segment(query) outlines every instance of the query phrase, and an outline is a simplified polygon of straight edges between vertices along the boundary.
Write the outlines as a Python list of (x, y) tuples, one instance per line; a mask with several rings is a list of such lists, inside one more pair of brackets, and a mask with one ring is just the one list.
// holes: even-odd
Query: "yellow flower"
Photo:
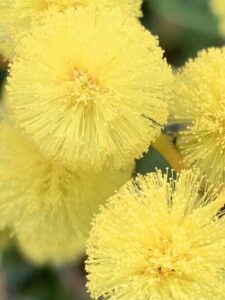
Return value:
[(128, 183), (114, 196), (109, 200), (108, 204), (94, 220), (87, 249), (88, 258), (86, 267), (88, 272), (88, 288), (94, 300), (102, 296), (104, 299), (137, 300), (201, 300), (212, 299), (223, 300), (225, 292), (224, 274), (225, 270), (225, 223), (224, 218), (218, 218), (218, 212), (225, 202), (225, 192), (220, 193), (210, 187), (200, 195), (199, 190), (202, 181), (198, 179), (198, 174), (192, 171), (184, 171), (177, 180), (169, 179), (159, 172), (150, 174), (144, 177), (140, 176), (135, 180)]
[(46, 16), (65, 10), (69, 8), (85, 7), (89, 5), (95, 5), (104, 8), (113, 8), (117, 7), (132, 16), (139, 17), (142, 15), (141, 10), (142, 0), (71, 0), (1, 0), (0, 9), (0, 51), (4, 54), (6, 58), (12, 58), (14, 54), (16, 46), (21, 40), (25, 36), (29, 33), (34, 25), (44, 23)]
[(193, 166), (200, 169), (201, 173), (206, 175), (211, 182), (215, 182), (219, 181), (225, 183), (225, 92), (225, 48), (219, 49), (212, 48), (207, 51), (200, 52), (197, 58), (188, 62), (184, 68), (178, 73), (175, 80), (174, 89), (172, 93), (172, 103), (171, 105), (172, 115), (171, 119), (177, 123), (186, 124), (186, 129), (181, 134), (178, 143), (184, 157), (184, 161), (187, 166)]
[(87, 9), (68, 10), (65, 14), (60, 14), (48, 19), (45, 26), (37, 28), (32, 35), (25, 39), (18, 51), (17, 56), (11, 70), (11, 77), (9, 81), (9, 104), (18, 123), (48, 157), (58, 159), (69, 168), (100, 169), (106, 164), (116, 168), (123, 166), (141, 156), (160, 133), (161, 128), (167, 118), (167, 105), (165, 100), (172, 75), (169, 67), (162, 57), (163, 53), (158, 45), (158, 41), (138, 23), (135, 19), (127, 17), (118, 10), (107, 10), (101, 11), (91, 8)]
[(214, 12), (218, 17), (219, 19), (219, 24), (220, 30), (223, 36), (225, 36), (225, 5), (224, 0), (211, 0), (211, 5)]
[(167, 96), (168, 86), (172, 79), (171, 70), (163, 59), (163, 53), (158, 45), (158, 41), (133, 18), (128, 18), (118, 10), (111, 11), (107, 10), (99, 11), (94, 8), (71, 10), (48, 19), (45, 26), (36, 28), (34, 34), (25, 39), (18, 51), (17, 56), (11, 70), (11, 77), (9, 81), (9, 104), (18, 123), (48, 157), (57, 159), (70, 168), (92, 169), (99, 170), (105, 165), (111, 165), (117, 169), (138, 158), (148, 149), (149, 145), (160, 133), (161, 128), (167, 118), (167, 105), (165, 100)]
[(99, 205), (103, 203), (118, 188), (123, 184), (131, 177), (132, 167), (127, 168), (127, 170), (113, 173), (108, 170), (103, 170), (103, 173), (96, 174), (76, 172), (76, 173), (60, 165), (60, 163), (51, 161), (47, 159), (37, 150), (35, 146), (22, 136), (20, 132), (6, 124), (1, 124), (0, 133), (0, 229), (4, 229), (7, 226), (12, 227), (27, 256), (39, 263), (50, 261), (58, 263), (74, 259), (84, 250), (85, 243), (90, 227), (90, 223), (94, 213), (98, 210)]

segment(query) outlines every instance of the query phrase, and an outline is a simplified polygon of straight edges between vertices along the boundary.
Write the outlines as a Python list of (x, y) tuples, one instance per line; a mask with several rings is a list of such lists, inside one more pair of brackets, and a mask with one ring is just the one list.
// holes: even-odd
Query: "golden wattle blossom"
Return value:
[(20, 43), (21, 39), (31, 31), (32, 27), (38, 24), (44, 24), (46, 16), (55, 14), (55, 13), (64, 11), (69, 8), (85, 7), (89, 5), (94, 5), (104, 9), (105, 8), (113, 8), (118, 7), (129, 15), (136, 17), (140, 17), (142, 15), (141, 10), (142, 0), (72, 0), (1, 0), (0, 7), (0, 50), (6, 57), (11, 59), (14, 55), (17, 44)]
[(39, 27), (31, 35), (26, 38), (18, 49), (16, 58), (11, 67), (8, 89), (9, 93), (9, 106), (12, 111), (17, 122), (46, 156), (59, 160), (70, 168), (92, 169), (99, 170), (105, 165), (116, 169), (124, 166), (142, 155), (159, 134), (167, 119), (167, 103), (168, 89), (172, 79), (171, 70), (163, 58), (163, 53), (158, 44), (158, 40), (142, 27), (136, 19), (128, 17), (119, 10), (99, 10), (92, 7), (88, 9), (69, 10), (65, 13), (60, 13), (47, 19), (45, 26)]
[(225, 87), (225, 48), (213, 48), (206, 51), (202, 51), (195, 60), (190, 60), (186, 65), (176, 76), (174, 87), (171, 98), (171, 118), (172, 122), (185, 125), (185, 129), (179, 134), (178, 143), (184, 158), (184, 162), (187, 166), (199, 168), (202, 174), (205, 174), (210, 181), (216, 183), (219, 181), (225, 183)]
[(224, 299), (225, 289), (224, 277), (225, 273), (225, 221), (220, 210), (225, 202), (225, 192), (220, 193), (212, 187), (205, 188), (201, 193), (199, 192), (202, 182), (197, 173), (192, 171), (185, 171), (175, 180), (163, 175), (158, 171), (128, 182), (116, 195), (110, 198), (106, 207), (102, 208), (100, 214), (94, 219), (87, 249), (88, 259), (86, 263), (86, 268), (88, 272), (88, 288), (93, 299), (130, 300), (189, 300)]
[(219, 27), (221, 32), (224, 37), (225, 35), (225, 4), (224, 0), (211, 0), (211, 5), (214, 12), (217, 16), (219, 20)]
[(90, 227), (90, 223), (94, 213), (96, 213), (100, 204), (103, 204), (108, 197), (131, 177), (132, 169), (132, 165), (124, 171), (120, 171), (113, 173), (106, 169), (101, 173), (95, 174), (78, 172), (74, 172), (64, 167), (58, 162), (49, 160), (39, 153), (35, 146), (22, 135), (19, 130), (12, 127), (6, 124), (1, 124), (0, 133), (0, 229), (7, 227), (13, 228), (13, 232), (16, 236), (23, 249), (24, 253), (35, 262), (39, 263), (52, 262), (57, 264), (76, 259), (84, 250), (85, 244)]

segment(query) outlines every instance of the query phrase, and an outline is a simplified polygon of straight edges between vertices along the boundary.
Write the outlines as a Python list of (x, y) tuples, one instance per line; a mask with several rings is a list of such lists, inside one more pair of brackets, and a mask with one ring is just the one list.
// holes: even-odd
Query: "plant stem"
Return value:
[(181, 155), (176, 148), (173, 142), (173, 137), (166, 134), (161, 134), (159, 138), (158, 138), (153, 146), (168, 162), (173, 169), (177, 172), (179, 173), (183, 168), (184, 170), (184, 166), (182, 162), (182, 157)]

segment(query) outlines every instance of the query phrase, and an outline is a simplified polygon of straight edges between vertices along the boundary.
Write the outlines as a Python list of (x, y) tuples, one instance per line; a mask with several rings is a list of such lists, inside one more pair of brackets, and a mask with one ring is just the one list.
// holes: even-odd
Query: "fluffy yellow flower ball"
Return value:
[(131, 177), (132, 167), (127, 168), (127, 170), (113, 173), (103, 169), (103, 173), (97, 174), (74, 172), (60, 165), (60, 163), (51, 161), (45, 158), (19, 131), (6, 124), (2, 124), (0, 130), (0, 228), (4, 228), (7, 226), (14, 228), (14, 232), (20, 243), (26, 255), (38, 263), (52, 262), (56, 264), (75, 259), (84, 249), (85, 242), (90, 228), (90, 223), (94, 213), (98, 210), (99, 205), (103, 203), (113, 192), (123, 184)]
[(137, 17), (141, 17), (141, 8), (142, 0), (72, 0), (1, 0), (0, 7), (0, 51), (4, 54), (6, 58), (12, 58), (14, 54), (16, 46), (20, 42), (22, 38), (28, 34), (33, 26), (37, 24), (41, 24), (45, 22), (45, 17), (70, 8), (85, 7), (89, 5), (95, 5), (102, 8), (113, 8), (118, 7), (128, 14)]
[(175, 80), (174, 89), (172, 93), (172, 101), (171, 106), (172, 114), (171, 118), (173, 122), (184, 124), (186, 129), (182, 131), (178, 140), (178, 144), (184, 157), (184, 161), (187, 166), (193, 166), (200, 169), (201, 173), (206, 175), (210, 181), (215, 183), (219, 181), (225, 183), (225, 48), (219, 49), (214, 48), (201, 52), (195, 60), (190, 60), (186, 65), (177, 75)]
[(220, 30), (223, 36), (225, 36), (225, 4), (224, 0), (211, 0), (212, 10), (213, 8), (214, 13), (218, 16), (219, 20), (219, 24)]
[(101, 209), (101, 213), (95, 218), (88, 243), (87, 255), (88, 287), (93, 299), (134, 300), (201, 300), (212, 299), (223, 300), (225, 291), (224, 275), (225, 271), (225, 218), (219, 218), (218, 212), (225, 202), (225, 192), (219, 193), (211, 187), (204, 190), (203, 194), (198, 194), (202, 182), (198, 178), (198, 174), (191, 171), (184, 171), (177, 180), (169, 179), (159, 172), (150, 174), (144, 177), (140, 176), (135, 180), (128, 183), (114, 196), (110, 199), (107, 206)]
[(18, 50), (17, 55), (11, 69), (8, 89), (9, 93), (9, 105), (18, 123), (48, 157), (60, 160), (65, 165), (71, 168), (92, 169), (99, 170), (105, 165), (109, 165), (113, 168), (119, 168), (139, 157), (148, 149), (149, 145), (160, 133), (161, 128), (167, 118), (167, 106), (166, 102), (169, 84), (172, 78), (171, 71), (163, 57), (163, 53), (158, 44), (158, 40), (148, 32), (133, 18), (129, 18), (119, 10), (98, 10), (94, 8), (69, 10), (65, 14), (60, 13), (48, 19), (45, 26), (39, 27), (28, 37), (24, 41)]

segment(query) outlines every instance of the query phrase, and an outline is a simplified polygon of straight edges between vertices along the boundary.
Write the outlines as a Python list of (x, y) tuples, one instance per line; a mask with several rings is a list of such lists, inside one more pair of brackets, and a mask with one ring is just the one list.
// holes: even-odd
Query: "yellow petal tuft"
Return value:
[(172, 98), (171, 108), (173, 121), (186, 125), (186, 129), (181, 134), (178, 144), (184, 157), (184, 161), (187, 166), (191, 166), (200, 169), (201, 173), (207, 175), (208, 179), (215, 183), (219, 181), (225, 184), (225, 95), (224, 91), (225, 81), (225, 48), (213, 48), (206, 51), (202, 51), (195, 60), (190, 60), (182, 70), (176, 76)]
[(128, 14), (135, 17), (139, 17), (142, 15), (141, 10), (142, 0), (72, 0), (1, 0), (0, 7), (0, 50), (5, 57), (11, 59), (14, 55), (17, 44), (20, 43), (21, 39), (28, 34), (34, 25), (43, 24), (45, 21), (46, 16), (52, 15), (58, 12), (66, 10), (68, 8), (72, 8), (85, 7), (89, 5), (94, 5), (103, 8), (113, 8), (117, 7), (119, 8)]
[(97, 211), (99, 206), (123, 184), (131, 177), (132, 169), (132, 165), (125, 170), (114, 173), (106, 169), (100, 174), (73, 172), (66, 168), (61, 166), (60, 163), (46, 159), (17, 129), (13, 128), (6, 124), (2, 124), (0, 130), (0, 209), (1, 213), (0, 224), (0, 228), (11, 227), (22, 246), (26, 255), (36, 262), (41, 263), (50, 261), (54, 263), (61, 263), (77, 258), (84, 249), (85, 242), (90, 228), (90, 223), (93, 216)]
[(198, 179), (198, 173), (191, 171), (185, 171), (181, 173), (177, 180), (169, 179), (167, 175), (163, 175), (159, 172), (149, 174), (144, 177), (140, 176), (126, 184), (117, 194), (109, 199), (107, 206), (101, 209), (101, 213), (95, 218), (88, 243), (87, 253), (88, 257), (86, 268), (88, 272), (88, 288), (93, 299), (130, 300), (201, 300), (212, 299), (223, 300), (225, 291), (224, 277), (225, 269), (225, 235), (224, 218), (218, 218), (217, 213), (223, 206), (225, 202), (225, 192), (220, 193), (211, 187), (205, 188), (201, 196), (199, 189), (202, 183), (202, 179)]
[(11, 68), (11, 76), (8, 87), (9, 95), (9, 104), (18, 123), (40, 148), (42, 152), (50, 158), (57, 159), (70, 168), (92, 169), (99, 170), (106, 164), (116, 169), (121, 167), (141, 156), (160, 133), (161, 127), (165, 124), (167, 117), (167, 92), (172, 79), (171, 70), (163, 58), (163, 53), (156, 38), (148, 32), (133, 18), (129, 18), (119, 10), (104, 10), (100, 11), (92, 7), (87, 9), (68, 10), (65, 14), (60, 13), (48, 19), (45, 26), (39, 27), (27, 38), (18, 49), (17, 56)]

